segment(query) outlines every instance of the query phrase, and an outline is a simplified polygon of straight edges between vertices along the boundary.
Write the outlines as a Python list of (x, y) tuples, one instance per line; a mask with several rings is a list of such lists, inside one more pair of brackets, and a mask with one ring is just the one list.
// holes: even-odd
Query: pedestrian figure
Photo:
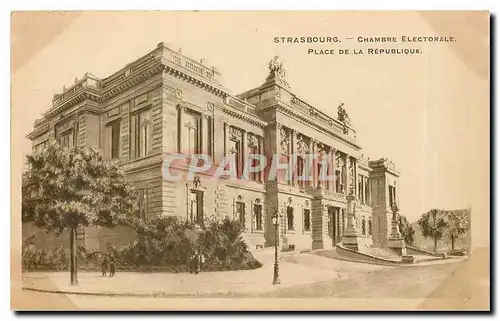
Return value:
[(101, 266), (102, 276), (105, 277), (106, 277), (108, 269), (108, 259), (106, 254), (103, 254), (102, 257), (102, 261)]
[(199, 255), (199, 270), (201, 273), (201, 270), (206, 259), (204, 254), (200, 252)]
[(109, 276), (114, 278), (116, 269), (115, 264), (115, 259), (113, 251), (110, 249), (108, 254), (109, 266)]
[(190, 269), (190, 273), (193, 273), (198, 274), (200, 270), (200, 258), (198, 250), (195, 250), (194, 254), (191, 256)]

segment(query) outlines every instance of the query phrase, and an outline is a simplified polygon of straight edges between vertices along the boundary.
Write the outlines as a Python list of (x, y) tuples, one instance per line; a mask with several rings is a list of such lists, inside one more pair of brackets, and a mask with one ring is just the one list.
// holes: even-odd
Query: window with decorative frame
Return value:
[[(231, 126), (229, 128), (228, 153), (234, 155), (234, 159), (235, 163), (237, 177), (240, 178), (242, 175), (244, 166), (243, 153), (243, 146), (242, 141), (243, 135), (243, 131), (235, 127)], [(226, 169), (229, 169), (229, 163), (226, 167)]]
[(263, 229), (263, 223), (262, 225), (263, 220), (262, 215), (263, 215), (262, 210), (262, 205), (258, 202), (253, 205), (254, 223), (254, 229), (257, 231), (262, 231)]
[(107, 128), (110, 149), (110, 153), (109, 155), (111, 159), (118, 159), (120, 156), (120, 139), (121, 123), (121, 119), (117, 119), (107, 124), (106, 128)]
[(74, 143), (73, 136), (73, 130), (68, 130), (66, 131), (61, 133), (59, 136), (57, 140), (60, 147), (69, 147), (69, 148), (73, 147), (73, 141)]
[(236, 218), (240, 224), (243, 229), (247, 228), (246, 227), (245, 216), (245, 201), (244, 203), (241, 199), (237, 201), (236, 202)]
[(142, 109), (132, 114), (130, 120), (131, 121), (130, 132), (132, 146), (131, 150), (131, 154), (132, 158), (137, 158), (144, 157), (150, 154), (152, 144), (151, 140), (152, 134), (152, 128), (151, 111), (150, 107), (145, 109)]

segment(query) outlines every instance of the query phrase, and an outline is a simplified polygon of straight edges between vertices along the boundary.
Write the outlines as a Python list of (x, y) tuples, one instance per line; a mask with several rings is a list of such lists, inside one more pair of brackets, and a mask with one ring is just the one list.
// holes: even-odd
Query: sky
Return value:
[[(51, 41), (15, 69), (12, 75), (12, 121), (13, 157), (20, 159), (31, 150), (30, 141), (24, 137), (31, 131), (35, 119), (51, 106), (52, 96), (88, 72), (103, 78), (150, 51), (161, 41), (174, 50), (182, 48), (182, 53), (197, 60), (203, 58), (221, 71), (224, 85), (236, 94), (261, 85), (267, 76), (269, 60), (276, 54), (281, 57), (293, 93), (335, 118), (339, 103), (343, 102), (357, 133), (364, 155), (373, 159), (384, 157), (394, 161), (401, 171), (398, 189), (401, 213), (413, 221), (430, 208), (456, 209), (471, 206), (487, 211), (484, 192), (489, 192), (489, 153), (489, 86), (488, 78), (471, 66), (470, 61), (479, 61), (478, 57), (460, 54), (459, 48), (469, 48), (467, 41), (481, 42), (488, 34), (472, 34), (460, 22), (448, 28), (437, 26), (421, 15), (413, 12), (395, 14), (351, 12), (271, 13), (246, 12), (226, 13), (222, 12), (134, 13), (86, 12), (77, 16), (59, 33), (54, 34)], [(435, 36), (436, 31), (458, 39), (455, 44), (396, 44), (390, 48), (420, 48), (423, 54), (411, 56), (377, 55), (337, 55), (329, 56), (307, 55), (307, 49), (358, 49), (377, 48), (377, 44), (359, 44), (344, 37), (397, 36)], [(281, 36), (339, 36), (343, 43), (329, 45), (275, 44), (272, 38)]]

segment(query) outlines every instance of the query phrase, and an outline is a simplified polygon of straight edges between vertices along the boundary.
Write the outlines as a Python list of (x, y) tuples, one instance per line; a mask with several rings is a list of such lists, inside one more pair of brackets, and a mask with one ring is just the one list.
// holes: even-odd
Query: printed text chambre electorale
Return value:
[(452, 36), (410, 36), (406, 35), (404, 36), (381, 36), (367, 37), (363, 36), (351, 37), (341, 37), (311, 36), (289, 37), (291, 36), (283, 37), (273, 37), (273, 43), (292, 44), (301, 44), (324, 43), (336, 43), (344, 41), (355, 41), (361, 43), (399, 43), (397, 42), (406, 43), (426, 43), (449, 42), (454, 42), (457, 40)]

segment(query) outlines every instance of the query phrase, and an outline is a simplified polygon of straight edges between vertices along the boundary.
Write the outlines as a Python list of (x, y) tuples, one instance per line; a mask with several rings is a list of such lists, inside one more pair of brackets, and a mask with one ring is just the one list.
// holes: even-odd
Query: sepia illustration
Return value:
[[(17, 13), (12, 14), (13, 35), (12, 126), (16, 134), (11, 147), (17, 165), (13, 169), (13, 198), (20, 205), (12, 209), (12, 309), (227, 310), (342, 310), (489, 309), (489, 16), (487, 12), (308, 13), (250, 12), (133, 12)], [(21, 55), (22, 37), (34, 37), (59, 24), (62, 29), (29, 59)], [(83, 26), (94, 23), (104, 34), (92, 36)], [(87, 52), (76, 44), (75, 36), (87, 40)], [(477, 44), (474, 57), (463, 43), (473, 43)], [(302, 30), (290, 21), (298, 17), (305, 22)], [(386, 21), (371, 31), (369, 21)], [(458, 22), (469, 18), (468, 32)], [(402, 24), (405, 19), (418, 21), (414, 26)], [(195, 24), (207, 30), (194, 35)], [(165, 29), (145, 35), (152, 26)], [(435, 21), (448, 21), (447, 29)], [(124, 28), (114, 30), (111, 21)]]

